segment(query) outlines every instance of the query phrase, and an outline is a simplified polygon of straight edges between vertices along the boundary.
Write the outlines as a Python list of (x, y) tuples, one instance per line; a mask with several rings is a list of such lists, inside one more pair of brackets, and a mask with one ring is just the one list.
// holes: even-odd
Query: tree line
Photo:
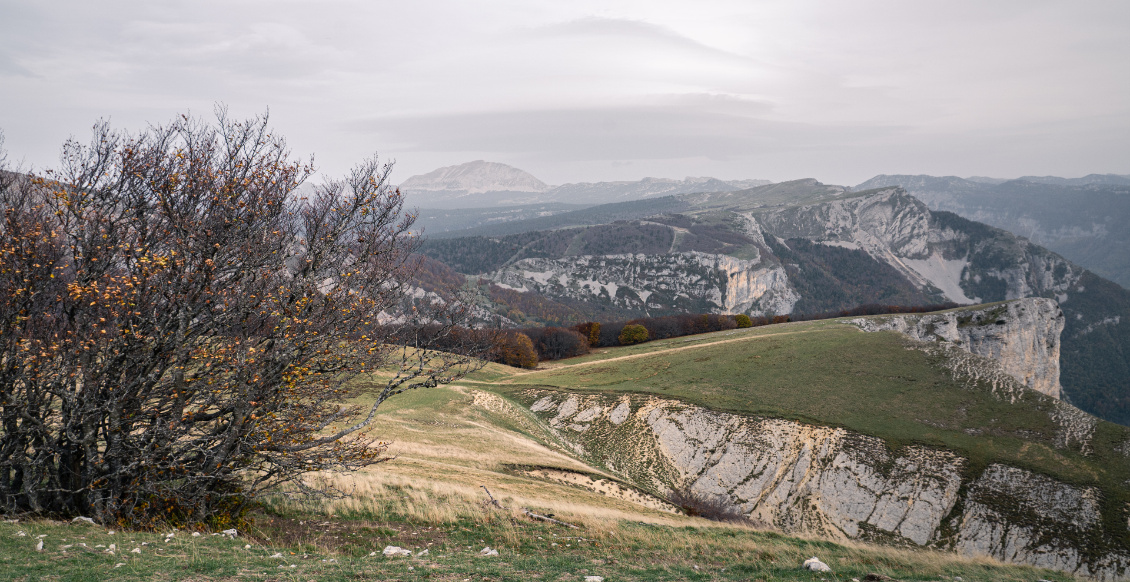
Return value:
[(927, 305), (909, 306), (869, 304), (835, 312), (825, 312), (794, 317), (787, 315), (764, 316), (705, 314), (686, 314), (603, 322), (587, 322), (568, 327), (548, 326), (502, 331), (492, 360), (516, 367), (532, 369), (541, 361), (557, 360), (589, 354), (592, 348), (632, 345), (649, 341), (735, 329), (779, 324), (796, 321), (807, 321), (872, 315), (933, 312), (960, 307), (957, 303), (948, 302)]

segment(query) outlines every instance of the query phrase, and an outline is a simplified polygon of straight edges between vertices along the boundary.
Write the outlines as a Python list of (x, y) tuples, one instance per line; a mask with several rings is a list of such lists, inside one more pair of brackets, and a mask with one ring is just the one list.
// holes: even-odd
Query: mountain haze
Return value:
[(429, 173), (408, 178), (399, 186), (410, 204), (427, 209), (450, 209), (559, 203), (563, 204), (586, 205), (654, 198), (670, 195), (700, 192), (722, 192), (740, 190), (770, 183), (765, 180), (741, 180), (725, 181), (707, 177), (688, 177), (681, 180), (661, 178), (646, 178), (636, 181), (624, 181), (585, 183), (573, 183), (550, 187), (527, 172), (507, 165), (479, 160), (455, 166), (441, 168)]

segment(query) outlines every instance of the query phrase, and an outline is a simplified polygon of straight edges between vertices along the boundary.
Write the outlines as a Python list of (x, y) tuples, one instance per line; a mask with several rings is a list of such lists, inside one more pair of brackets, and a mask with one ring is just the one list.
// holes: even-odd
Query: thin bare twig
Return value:
[(486, 487), (485, 485), (481, 485), (490, 501), (483, 503), (487, 505), (492, 505), (500, 509), (507, 510), (510, 508), (502, 506), (498, 500), (496, 500)]

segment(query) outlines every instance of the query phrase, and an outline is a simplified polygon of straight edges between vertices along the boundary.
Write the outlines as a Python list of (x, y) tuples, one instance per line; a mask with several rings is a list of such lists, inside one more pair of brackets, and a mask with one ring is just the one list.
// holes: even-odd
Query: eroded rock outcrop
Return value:
[(1070, 485), (1020, 468), (997, 464), (974, 470), (966, 459), (949, 451), (916, 445), (892, 448), (881, 439), (838, 428), (720, 412), (673, 400), (640, 396), (573, 395), (533, 390), (531, 408), (576, 452), (644, 489), (662, 495), (675, 486), (687, 486), (700, 495), (722, 499), (741, 508), (745, 514), (789, 532), (818, 533), (846, 539), (861, 539), (948, 549), (970, 556), (987, 555), (1009, 562), (1031, 564), (1104, 579), (1126, 579), (1130, 556), (1126, 548), (1096, 554), (1086, 541), (1105, 538), (1101, 493), (1095, 488)]
[(1064, 316), (1055, 300), (1040, 298), (1027, 298), (1002, 304), (930, 314), (904, 314), (855, 319), (851, 321), (865, 331), (897, 331), (919, 341), (932, 342), (942, 341), (949, 342), (970, 353), (986, 357), (999, 362), (1003, 370), (1031, 389), (1056, 398), (1061, 398), (1060, 371), (1060, 336), (1065, 324)]
[(789, 313), (800, 297), (791, 287), (784, 269), (777, 263), (763, 263), (760, 259), (746, 260), (718, 254), (695, 252), (681, 252), (665, 255), (628, 254), (571, 256), (556, 259), (540, 258), (521, 259), (485, 277), (509, 288), (525, 291), (533, 290), (546, 295), (585, 301), (604, 301), (620, 307), (639, 309), (681, 309), (691, 312), (734, 313)]

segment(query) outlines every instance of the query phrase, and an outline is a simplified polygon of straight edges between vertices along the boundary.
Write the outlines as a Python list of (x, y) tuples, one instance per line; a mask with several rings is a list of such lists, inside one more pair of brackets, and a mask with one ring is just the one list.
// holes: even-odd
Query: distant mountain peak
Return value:
[(428, 173), (410, 177), (399, 185), (404, 190), (439, 192), (458, 192), (468, 194), (496, 191), (529, 192), (542, 192), (548, 190), (549, 186), (529, 173), (517, 168), (501, 163), (478, 160), (462, 164), (440, 168)]
[(440, 209), (526, 205), (553, 203), (582, 204), (600, 204), (704, 192), (731, 192), (768, 184), (768, 180), (721, 180), (710, 177), (687, 177), (683, 179), (648, 177), (634, 181), (583, 182), (549, 186), (529, 173), (505, 164), (477, 160), (472, 162), (440, 168), (428, 173), (410, 177), (400, 184), (401, 190), (408, 195), (411, 203), (426, 208)]

